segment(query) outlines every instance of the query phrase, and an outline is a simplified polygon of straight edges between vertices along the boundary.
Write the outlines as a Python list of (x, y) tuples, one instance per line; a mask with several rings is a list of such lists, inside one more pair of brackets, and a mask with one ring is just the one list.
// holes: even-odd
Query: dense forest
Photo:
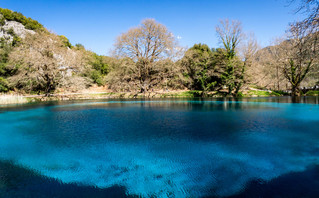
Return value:
[(27, 18), (20, 13), (6, 9), (0, 8), (0, 92), (10, 92), (26, 94), (47, 94), (65, 92), (75, 92), (94, 86), (99, 86), (114, 92), (146, 93), (164, 90), (188, 90), (196, 92), (200, 96), (206, 96), (211, 93), (226, 96), (242, 96), (245, 90), (270, 90), (277, 94), (284, 94), (284, 91), (296, 96), (303, 94), (303, 87), (315, 87), (319, 85), (318, 46), (318, 12), (319, 6), (316, 0), (304, 0), (299, 9), (307, 14), (307, 18), (301, 21), (291, 23), (286, 35), (271, 46), (260, 48), (253, 34), (244, 32), (241, 22), (234, 20), (222, 19), (216, 29), (216, 34), (220, 42), (220, 46), (211, 46), (201, 43), (196, 44), (188, 49), (179, 45), (178, 40), (165, 26), (152, 19), (144, 19), (139, 26), (130, 29), (117, 37), (111, 56), (102, 56), (88, 50), (81, 44), (72, 45), (66, 37), (49, 32), (45, 27), (33, 19)]

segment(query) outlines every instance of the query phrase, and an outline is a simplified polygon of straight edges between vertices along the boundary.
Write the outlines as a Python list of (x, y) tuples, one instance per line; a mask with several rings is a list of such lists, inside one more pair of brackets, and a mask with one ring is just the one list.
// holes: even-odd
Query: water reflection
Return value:
[(123, 197), (131, 198), (136, 196), (127, 195), (125, 187), (121, 186), (114, 186), (107, 188), (103, 189), (92, 186), (84, 186), (73, 183), (69, 184), (65, 184), (58, 180), (47, 177), (41, 175), (35, 171), (26, 169), (20, 166), (15, 165), (9, 161), (0, 161), (0, 197), (7, 198), (15, 198), (19, 197), (24, 198), (30, 198), (65, 197), (73, 197), (82, 198), (92, 197), (96, 198), (117, 197)]
[[(10, 162), (1, 167), (0, 186), (5, 186), (6, 191), (14, 193), (19, 181), (37, 180), (37, 176), (49, 178), (67, 185), (72, 184), (79, 186), (94, 186), (100, 189), (107, 189), (117, 186), (123, 187), (121, 193), (146, 197), (180, 197), (233, 196), (261, 186), (251, 185), (251, 181), (284, 181), (276, 179), (293, 172), (307, 172), (308, 166), (319, 165), (318, 153), (319, 149), (319, 109), (317, 97), (302, 97), (296, 105), (289, 96), (284, 98), (200, 99), (187, 100), (183, 99), (164, 100), (84, 101), (77, 103), (41, 104), (37, 106), (28, 106), (24, 109), (7, 109), (0, 114), (0, 160)], [(30, 177), (22, 172), (31, 170), (39, 175)], [(49, 181), (40, 188), (55, 189)], [(17, 180), (14, 170), (19, 169), (22, 176)], [(23, 192), (30, 191), (38, 184), (34, 183), (33, 187), (23, 188)]]

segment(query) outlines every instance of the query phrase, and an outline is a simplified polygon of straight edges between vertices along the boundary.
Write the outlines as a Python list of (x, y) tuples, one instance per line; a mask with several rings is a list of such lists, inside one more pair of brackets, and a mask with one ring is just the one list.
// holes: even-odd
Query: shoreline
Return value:
[[(24, 95), (15, 93), (5, 94), (0, 94), (0, 105), (5, 105), (24, 104), (36, 102), (49, 101), (61, 101), (84, 100), (107, 99), (140, 99), (147, 98), (145, 99), (168, 98), (201, 98), (201, 91), (189, 91), (181, 90), (179, 91), (155, 92), (138, 93), (134, 92), (90, 92), (68, 93), (58, 93), (52, 94), (48, 96), (44, 94), (38, 95)], [(259, 91), (260, 93), (255, 91), (251, 93), (247, 92), (240, 97), (254, 98), (263, 97), (276, 97), (287, 96), (273, 92), (273, 95), (271, 92)], [(210, 98), (221, 98), (226, 96), (219, 93), (215, 92), (208, 92), (205, 97)], [(306, 96), (318, 96), (318, 94), (313, 95), (303, 95)], [(234, 96), (227, 96), (232, 98)]]

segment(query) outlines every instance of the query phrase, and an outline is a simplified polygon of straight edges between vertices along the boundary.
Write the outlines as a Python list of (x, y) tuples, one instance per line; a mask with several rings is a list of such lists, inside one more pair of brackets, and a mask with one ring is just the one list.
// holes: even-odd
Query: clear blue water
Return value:
[[(80, 186), (93, 186), (100, 189), (105, 189), (116, 186), (124, 187), (126, 195), (137, 195), (143, 197), (205, 197), (212, 196), (223, 197), (235, 195), (245, 191), (251, 181), (269, 182), (288, 174), (305, 171), (310, 167), (319, 165), (319, 111), (318, 98), (309, 98), (298, 103), (291, 103), (289, 98), (281, 99), (269, 99), (235, 101), (229, 100), (186, 100), (120, 101), (100, 101), (69, 103), (43, 104), (5, 108), (0, 109), (0, 162), (8, 162), (13, 165), (42, 176), (55, 179), (63, 184), (76, 184)], [(11, 189), (1, 176), (6, 169), (0, 166), (0, 188)], [(10, 173), (7, 172), (6, 180), (10, 179)]]

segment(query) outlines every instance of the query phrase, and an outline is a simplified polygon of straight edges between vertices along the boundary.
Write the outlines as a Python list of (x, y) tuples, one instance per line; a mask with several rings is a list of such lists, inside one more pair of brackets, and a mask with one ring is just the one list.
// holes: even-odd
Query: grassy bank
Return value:
[[(45, 101), (59, 101), (74, 100), (97, 99), (103, 99), (134, 98), (190, 98), (203, 97), (203, 91), (190, 91), (180, 90), (178, 91), (156, 92), (141, 93), (127, 92), (100, 92), (78, 93), (67, 93), (53, 94), (48, 97), (44, 95), (20, 95), (12, 93), (13, 94), (0, 94), (0, 105), (20, 104), (27, 103)], [(247, 90), (240, 93), (240, 97), (265, 97), (284, 96), (288, 94), (278, 91), (252, 90)], [(216, 92), (209, 92), (205, 93), (205, 97), (225, 97), (225, 93), (221, 93), (214, 91)], [(306, 93), (306, 96), (319, 96), (319, 91), (310, 91)]]
[[(0, 105), (17, 104), (45, 101), (61, 101), (74, 100), (97, 99), (107, 99), (130, 98), (190, 98), (201, 97), (203, 91), (169, 91), (167, 92), (151, 92), (145, 93), (123, 92), (101, 92), (79, 93), (67, 93), (53, 94), (49, 96), (41, 95), (26, 95), (8, 94), (4, 94), (0, 95)], [(218, 95), (209, 92), (206, 96), (211, 97), (217, 97), (222, 95)]]
[(284, 96), (285, 94), (284, 92), (278, 91), (273, 91), (257, 90), (250, 90), (246, 92), (244, 92), (243, 96), (246, 97), (263, 97), (280, 96)]
[(313, 91), (309, 91), (305, 94), (308, 96), (319, 96), (319, 90), (315, 90), (317, 91), (314, 90)]

